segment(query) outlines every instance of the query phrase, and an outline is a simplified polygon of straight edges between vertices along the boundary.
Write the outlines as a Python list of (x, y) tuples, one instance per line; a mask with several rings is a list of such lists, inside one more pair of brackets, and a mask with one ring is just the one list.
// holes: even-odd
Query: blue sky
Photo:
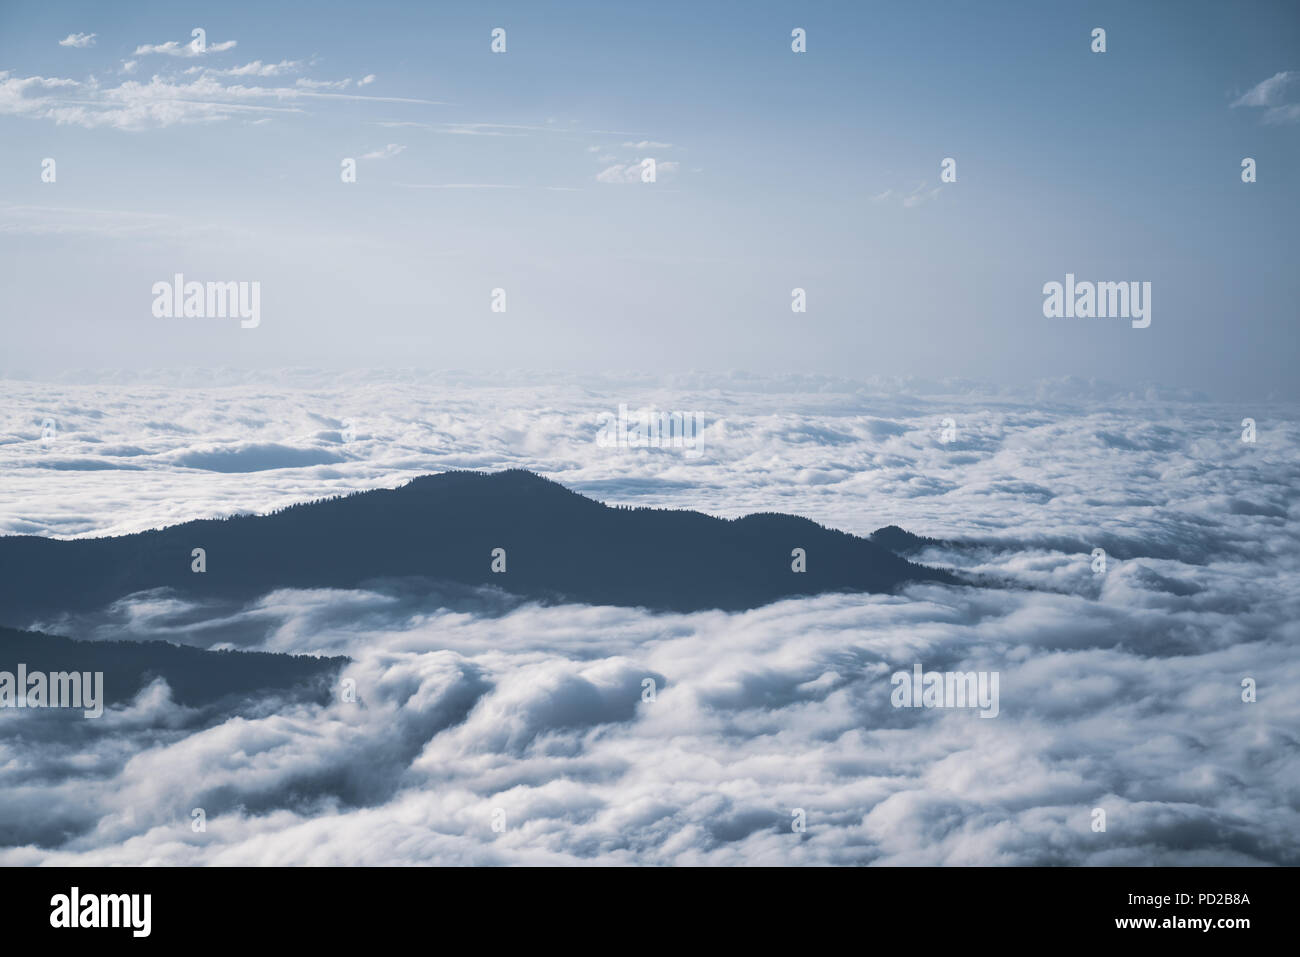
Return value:
[[(1297, 397), (1297, 158), (1300, 145), (1300, 9), (1294, 4), (825, 3), (129, 4), (6, 2), (0, 10), (0, 278), (4, 287), (2, 372), (34, 375), (82, 367), (285, 366), (674, 371), (695, 369), (1026, 380), (1077, 374), (1136, 386), (1150, 381), (1227, 397)], [(1041, 286), (1070, 272), (1088, 280), (1152, 282), (1152, 324), (1043, 318)], [(180, 271), (187, 279), (261, 282), (262, 324), (154, 318), (150, 286)], [(188, 44), (194, 26), (206, 30), (208, 53), (180, 57), (148, 48)], [(656, 183), (620, 182), (645, 157), (658, 161)], [(358, 159), (358, 183), (340, 182), (342, 158)], [(808, 313), (790, 312), (791, 288), (807, 289)], [(808, 53), (790, 51), (791, 28), (807, 29)], [(939, 183), (942, 158), (957, 160), (957, 183)], [(1240, 161), (1256, 158), (1259, 182), (1241, 183)], [(1107, 53), (1089, 51), (1092, 28), (1107, 29)], [(489, 51), (492, 28), (507, 30), (507, 53)], [(490, 312), (491, 289), (507, 289), (507, 312)], [(57, 182), (41, 183), (41, 160), (55, 158)]]

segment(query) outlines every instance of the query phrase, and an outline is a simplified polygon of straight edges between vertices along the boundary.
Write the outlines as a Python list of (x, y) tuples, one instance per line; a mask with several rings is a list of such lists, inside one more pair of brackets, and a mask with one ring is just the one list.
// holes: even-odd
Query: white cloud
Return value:
[(520, 189), (519, 185), (503, 184), (453, 183), (449, 184), (414, 184), (400, 183), (396, 184), (402, 188), (419, 189)]
[(523, 132), (514, 132), (511, 127), (504, 127), (493, 124), (466, 124), (444, 123), (431, 128), (437, 132), (449, 135), (484, 136), (499, 137), (519, 137), (528, 135)]
[(526, 136), (532, 132), (543, 131), (553, 133), (565, 133), (569, 131), (552, 127), (518, 124), (509, 124), (482, 122), (452, 122), (430, 123), (400, 122), (386, 121), (377, 125), (394, 127), (405, 126), (424, 128), (436, 132), (451, 135), (506, 137), (517, 137)]
[(233, 48), (237, 45), (237, 41), (230, 40), (213, 43), (206, 43), (203, 49), (199, 49), (193, 41), (170, 41), (160, 44), (152, 45), (146, 44), (138, 46), (133, 52), (134, 57), (153, 54), (160, 54), (177, 57), (192, 57), (203, 56), (208, 54), (224, 52)]
[(931, 187), (923, 182), (914, 187), (909, 193), (889, 188), (870, 197), (871, 203), (878, 204), (895, 201), (904, 208), (912, 208), (936, 198), (942, 190), (942, 185)]
[(922, 191), (915, 191), (903, 199), (903, 204), (905, 208), (910, 208), (921, 204), (938, 196), (942, 188), (941, 186)]
[(5, 71), (0, 73), (0, 115), (38, 115), (51, 100), (52, 95), (63, 89), (77, 88), (81, 85), (77, 81), (62, 78), (30, 77), (12, 77)]
[(1265, 113), (1264, 118), (1266, 123), (1275, 124), (1295, 122), (1300, 121), (1300, 104), (1291, 104), (1269, 108)]
[(1257, 107), (1275, 106), (1279, 104), (1283, 91), (1294, 81), (1298, 74), (1293, 71), (1281, 71), (1257, 84), (1231, 104), (1232, 107), (1244, 106)]
[(357, 86), (366, 86), (372, 83), (376, 80), (376, 76), (373, 74), (368, 74), (358, 81)]
[(397, 144), (389, 143), (381, 150), (371, 152), (362, 155), (361, 158), (368, 160), (376, 160), (390, 158), (398, 155), (406, 149), (406, 146)]
[[(92, 128), (105, 127), (127, 130), (141, 130), (174, 125), (221, 121), (241, 116), (303, 111), (296, 103), (308, 100), (336, 100), (433, 105), (434, 101), (391, 97), (377, 97), (315, 90), (302, 87), (273, 87), (223, 83), (208, 71), (189, 82), (177, 82), (155, 74), (147, 83), (129, 79), (115, 87), (101, 87), (90, 80), (83, 84), (67, 78), (13, 77), (0, 72), (0, 115), (21, 115)], [(75, 96), (62, 93), (75, 88)]]
[[(380, 486), (449, 467), (530, 467), (609, 503), (700, 509), (727, 517), (776, 508), (861, 535), (889, 522), (947, 541), (920, 556), (1004, 583), (1002, 588), (913, 587), (898, 595), (824, 595), (740, 613), (650, 614), (635, 609), (523, 603), (496, 592), (280, 590), (249, 605), (198, 609), (157, 595), (62, 623), (82, 637), (157, 639), (347, 656), (365, 708), (267, 699), (198, 724), (157, 685), (103, 719), (112, 736), (8, 736), (0, 769), (0, 820), (29, 841), (0, 850), (0, 864), (506, 863), (725, 864), (1288, 864), (1300, 859), (1299, 773), (1286, 744), (1300, 725), (1300, 657), (1300, 542), (1291, 492), (1300, 439), (1294, 406), (1267, 409), (1268, 431), (1243, 455), (1239, 407), (1122, 392), (1075, 380), (1046, 382), (1023, 393), (947, 382), (724, 376), (467, 377), (459, 374), (224, 372), (63, 384), (7, 381), (0, 416), (0, 532), (112, 534)], [(597, 446), (598, 416), (620, 404), (704, 410), (711, 425), (699, 459)], [(1000, 717), (890, 706), (890, 673), (911, 666), (1000, 672)], [(200, 838), (175, 821), (179, 784), (219, 824)], [(1099, 545), (1111, 555), (1106, 575), (1093, 575), (1089, 551)], [(808, 810), (807, 836), (791, 835), (790, 808)], [(1241, 702), (1241, 677), (1261, 679), (1258, 702)], [(44, 416), (60, 423), (53, 446), (39, 441)], [(1091, 832), (1091, 808), (1107, 809), (1108, 832)], [(936, 438), (944, 417), (959, 425), (954, 444)], [(507, 832), (491, 831), (492, 808), (507, 809)], [(655, 677), (657, 701), (641, 701), (642, 678)], [(224, 472), (235, 459), (267, 469)]]
[(1234, 108), (1240, 106), (1264, 108), (1264, 122), (1270, 124), (1281, 124), (1295, 122), (1300, 122), (1300, 103), (1284, 103), (1285, 93), (1292, 88), (1300, 74), (1295, 71), (1281, 71), (1262, 81), (1229, 105)]
[(263, 63), (259, 59), (243, 65), (226, 69), (216, 69), (208, 67), (192, 67), (183, 72), (188, 74), (201, 72), (205, 75), (218, 76), (236, 76), (267, 77), (281, 76), (301, 69), (303, 65), (302, 61), (295, 61), (283, 60), (276, 63)]
[(13, 205), (0, 207), (0, 233), (26, 235), (102, 237), (112, 239), (133, 239), (146, 242), (172, 242), (181, 239), (209, 236), (225, 240), (248, 241), (248, 233), (210, 223), (159, 213), (67, 207)]
[[(638, 184), (642, 182), (643, 161), (639, 160), (631, 163), (611, 165), (596, 174), (596, 180), (601, 183)], [(678, 161), (656, 161), (655, 168), (657, 178), (665, 174), (672, 175), (679, 169)]]
[(74, 33), (57, 42), (61, 46), (76, 48), (86, 48), (94, 45), (96, 40), (97, 34), (93, 33)]
[(673, 144), (646, 140), (642, 140), (638, 142), (627, 141), (622, 144), (624, 148), (630, 148), (639, 150), (654, 149), (664, 149), (671, 148)]
[(296, 82), (297, 86), (310, 90), (340, 90), (345, 89), (350, 86), (352, 82), (351, 77), (336, 81), (317, 81), (305, 78), (299, 78)]

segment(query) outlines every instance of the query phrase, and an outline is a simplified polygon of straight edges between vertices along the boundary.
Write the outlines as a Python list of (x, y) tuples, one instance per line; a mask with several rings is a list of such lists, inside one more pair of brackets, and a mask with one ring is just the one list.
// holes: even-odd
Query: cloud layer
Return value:
[[(89, 619), (47, 623), (79, 638), (161, 638), (204, 646), (351, 655), (357, 702), (251, 701), (235, 713), (200, 720), (171, 703), (166, 685), (152, 685), (130, 706), (73, 726), (48, 713), (7, 713), (28, 733), (0, 738), (0, 819), (13, 822), (0, 863), (1192, 864), (1300, 863), (1300, 824), (1290, 796), (1300, 784), (1297, 615), (1296, 430), (1294, 409), (1238, 410), (1158, 396), (1120, 397), (1087, 383), (1051, 383), (1030, 397), (967, 390), (925, 395), (876, 383), (706, 379), (613, 388), (609, 381), (494, 384), (458, 376), (318, 377), (206, 387), (196, 375), (189, 387), (133, 382), (70, 386), (7, 382), (0, 443), (4, 531), (93, 535), (387, 484), (437, 468), (528, 466), (610, 502), (695, 507), (725, 515), (779, 508), (862, 534), (890, 522), (945, 541), (920, 555), (996, 583), (985, 589), (922, 586), (896, 596), (823, 596), (736, 614), (651, 615), (635, 609), (533, 605), (494, 591), (434, 594), (386, 584), (367, 591), (277, 591), (248, 606), (191, 608), (165, 595), (137, 595)], [(671, 450), (598, 447), (598, 415), (619, 405), (705, 411), (709, 427), (698, 459)], [(889, 675), (919, 662), (928, 669), (1000, 673), (1000, 714), (891, 707)], [(1258, 440), (1242, 443), (1240, 420), (1253, 412)], [(1242, 702), (1242, 678), (1256, 680), (1258, 701)], [(190, 829), (192, 808), (205, 808), (207, 831)], [(1094, 573), (1091, 549), (1107, 550), (1106, 573)], [(57, 436), (41, 442), (43, 418), (57, 418)], [(1107, 830), (1092, 830), (1094, 808), (1106, 810)], [(807, 832), (791, 831), (795, 809), (805, 811)]]

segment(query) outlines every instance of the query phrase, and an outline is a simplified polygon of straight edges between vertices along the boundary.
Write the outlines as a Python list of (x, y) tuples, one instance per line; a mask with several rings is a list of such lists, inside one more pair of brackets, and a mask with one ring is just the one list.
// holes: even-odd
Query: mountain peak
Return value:
[[(514, 468), (499, 472), (453, 471), (419, 477), (396, 489), (377, 489), (288, 507), (273, 514), (194, 522), (116, 538), (59, 541), (29, 537), (0, 538), (0, 622), (23, 628), (39, 616), (100, 607), (132, 593), (164, 588), (200, 599), (205, 596), (252, 598), (277, 588), (382, 588), (384, 580), (420, 580), (495, 587), (528, 599), (636, 606), (665, 611), (740, 610), (791, 597), (829, 592), (881, 592), (914, 581), (956, 581), (949, 573), (908, 563), (885, 544), (832, 530), (796, 516), (760, 512), (732, 522), (694, 511), (609, 507), (534, 473)], [(195, 548), (204, 549), (205, 566), (201, 574), (191, 567)]]

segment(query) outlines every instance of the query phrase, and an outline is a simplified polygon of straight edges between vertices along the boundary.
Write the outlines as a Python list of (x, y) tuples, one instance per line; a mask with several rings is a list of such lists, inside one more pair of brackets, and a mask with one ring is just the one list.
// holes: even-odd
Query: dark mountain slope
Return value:
[(292, 690), (319, 695), (328, 693), (327, 681), (349, 661), (346, 657), (319, 657), (240, 651), (211, 651), (159, 641), (91, 642), (0, 627), (0, 670), (15, 674), (20, 663), (30, 672), (103, 672), (105, 707), (128, 701), (156, 677), (165, 678), (177, 703), (192, 707), (211, 704), (229, 696)]
[[(529, 472), (515, 470), (496, 473), (456, 472), (420, 477), (404, 486), (297, 505), (269, 515), (198, 521), (121, 537), (64, 541), (25, 536), (0, 538), (0, 623), (22, 626), (38, 617), (98, 607), (130, 593), (162, 587), (197, 596), (250, 597), (278, 588), (352, 587), (384, 578), (413, 577), (499, 587), (524, 597), (646, 607), (654, 610), (747, 609), (786, 597), (834, 591), (889, 591), (908, 581), (956, 581), (949, 573), (911, 564), (880, 545), (785, 514), (757, 514), (730, 521), (688, 511), (607, 507)], [(791, 571), (791, 551), (798, 546), (807, 551), (807, 573)], [(206, 549), (206, 573), (191, 572), (191, 550)], [(492, 573), (492, 550), (506, 549), (506, 572)]]
[(940, 540), (916, 535), (895, 525), (889, 525), (875, 531), (869, 537), (870, 541), (885, 548), (894, 553), (901, 556), (909, 556), (917, 554), (925, 548), (945, 544)]

